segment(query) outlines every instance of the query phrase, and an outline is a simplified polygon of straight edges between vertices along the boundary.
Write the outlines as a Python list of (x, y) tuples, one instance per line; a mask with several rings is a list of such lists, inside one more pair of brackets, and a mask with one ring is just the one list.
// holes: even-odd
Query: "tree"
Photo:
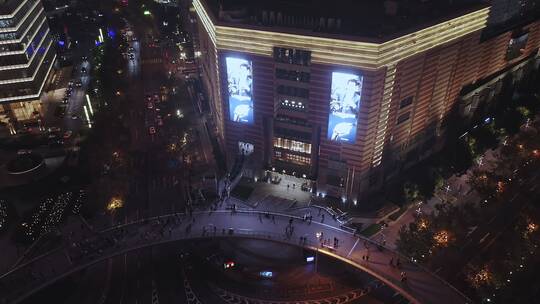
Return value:
[(421, 197), (418, 185), (414, 183), (408, 181), (403, 184), (403, 192), (406, 202), (410, 203), (418, 200), (422, 198)]

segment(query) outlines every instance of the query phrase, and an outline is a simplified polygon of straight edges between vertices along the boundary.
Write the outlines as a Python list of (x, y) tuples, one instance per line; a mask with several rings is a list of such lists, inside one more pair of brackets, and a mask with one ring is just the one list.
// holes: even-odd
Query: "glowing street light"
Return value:
[(449, 245), (448, 244), (450, 240), (450, 236), (449, 232), (445, 230), (442, 230), (434, 234), (433, 238), (437, 245), (441, 247), (445, 247)]
[(107, 206), (107, 210), (111, 212), (115, 211), (115, 210), (123, 207), (124, 202), (122, 198), (118, 197), (112, 197), (109, 202)]

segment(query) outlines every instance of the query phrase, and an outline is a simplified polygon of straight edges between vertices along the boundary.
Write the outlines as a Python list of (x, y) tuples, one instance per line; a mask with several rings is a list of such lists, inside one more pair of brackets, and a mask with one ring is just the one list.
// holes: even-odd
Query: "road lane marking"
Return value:
[(485, 241), (486, 238), (487, 240), (487, 237), (491, 234), (489, 232), (487, 233), (480, 239), (479, 244)]
[(357, 238), (356, 241), (350, 250), (347, 256), (347, 258), (349, 257), (355, 248), (359, 241), (359, 238)]

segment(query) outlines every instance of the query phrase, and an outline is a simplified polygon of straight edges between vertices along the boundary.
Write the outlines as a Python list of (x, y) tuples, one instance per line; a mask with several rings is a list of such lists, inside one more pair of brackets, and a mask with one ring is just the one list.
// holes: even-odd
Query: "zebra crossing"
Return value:
[(164, 61), (160, 58), (152, 58), (150, 59), (145, 59), (141, 60), (141, 64), (160, 64)]

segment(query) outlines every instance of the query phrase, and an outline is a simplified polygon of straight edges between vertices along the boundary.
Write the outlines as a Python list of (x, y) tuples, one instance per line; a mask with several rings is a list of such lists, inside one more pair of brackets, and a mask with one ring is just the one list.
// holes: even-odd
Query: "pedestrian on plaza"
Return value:
[(391, 257), (389, 264), (392, 268), (394, 266), (393, 257)]
[(309, 219), (308, 224), (309, 225), (310, 225), (312, 221), (312, 217), (310, 214), (308, 221)]
[(322, 216), (321, 223), (324, 223), (325, 217), (325, 216), (323, 213)]
[(292, 225), (293, 224), (293, 220), (292, 216), (289, 220), (289, 225)]
[(318, 216), (322, 215), (321, 214), (321, 208), (317, 208), (318, 210)]
[(290, 186), (291, 185), (287, 184), (287, 190), (289, 190)]
[(400, 274), (401, 278), (401, 282), (404, 283), (406, 283), (407, 279), (407, 277), (406, 273), (402, 271)]
[(217, 227), (215, 226), (213, 227), (214, 233), (214, 235), (216, 235), (217, 229)]
[(293, 183), (293, 189), (295, 189), (296, 185), (297, 184)]
[(366, 261), (369, 261), (369, 252), (366, 256)]

